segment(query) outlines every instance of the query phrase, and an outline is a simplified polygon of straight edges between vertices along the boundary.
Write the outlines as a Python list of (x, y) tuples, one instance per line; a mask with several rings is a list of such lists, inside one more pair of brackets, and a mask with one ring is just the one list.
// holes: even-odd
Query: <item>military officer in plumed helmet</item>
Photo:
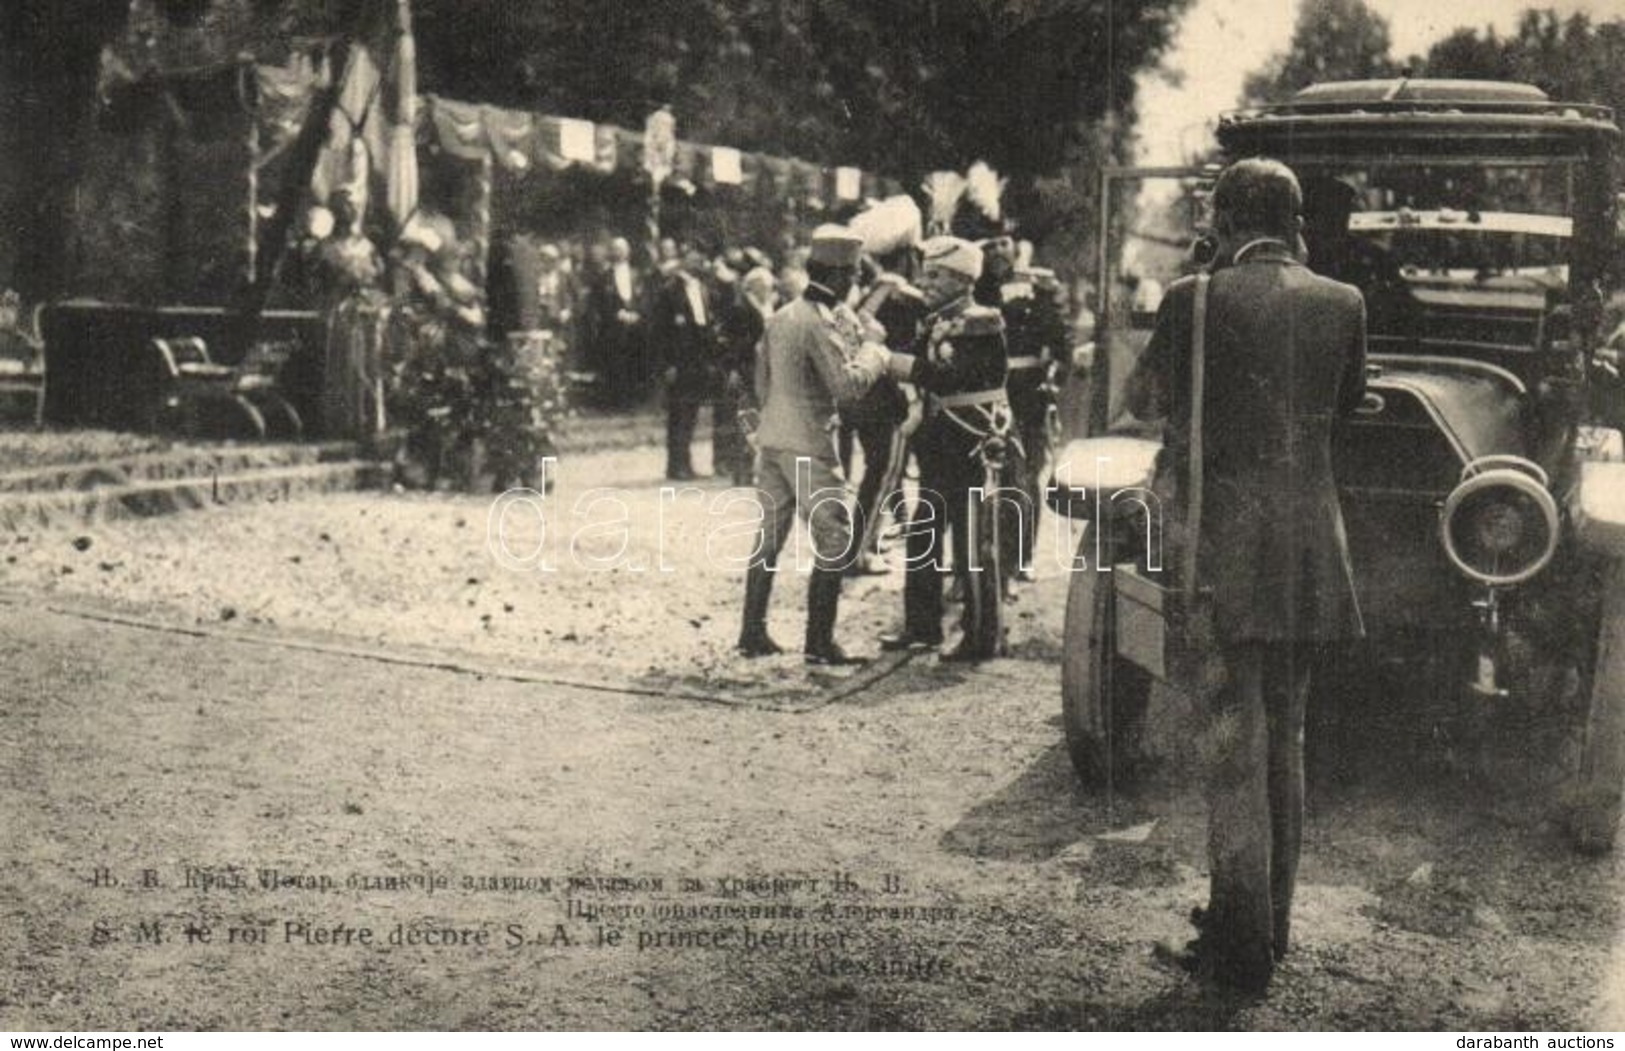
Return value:
[(1001, 640), (977, 627), (994, 611), (978, 607), (979, 595), (998, 600), (1002, 587), (971, 587), (970, 574), (992, 570), (978, 562), (972, 540), (986, 476), (979, 450), (991, 433), (1009, 428), (1009, 407), (1005, 392), (1006, 354), (1004, 323), (998, 310), (976, 304), (971, 295), (983, 267), (983, 254), (977, 244), (957, 237), (937, 236), (922, 243), (919, 285), (929, 307), (905, 377), (927, 394), (926, 416), (912, 443), (920, 470), (920, 492), (908, 530), (903, 631), (882, 638), (883, 650), (929, 649), (942, 645), (943, 586), (940, 572), (951, 536), (953, 571), (966, 582), (965, 636), (943, 659), (974, 662), (995, 656)]

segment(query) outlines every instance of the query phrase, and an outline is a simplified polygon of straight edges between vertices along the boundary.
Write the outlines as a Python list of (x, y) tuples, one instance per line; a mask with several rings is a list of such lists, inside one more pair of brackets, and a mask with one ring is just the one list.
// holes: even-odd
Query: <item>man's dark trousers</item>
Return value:
[(1241, 984), (1262, 986), (1289, 945), (1292, 899), (1301, 848), (1304, 799), (1303, 738), (1312, 649), (1299, 642), (1236, 642), (1221, 647), (1228, 681), (1212, 695), (1208, 722), (1211, 886), (1208, 910), (1202, 924), (1205, 932), (1225, 932), (1213, 945), (1215, 971), (1239, 979)]
[[(907, 568), (904, 587), (905, 633), (912, 639), (935, 643), (941, 641), (944, 604), (941, 571), (951, 542), (955, 576), (966, 573), (971, 565), (968, 512), (971, 490), (983, 484), (983, 469), (973, 454), (976, 442), (940, 414), (922, 425), (912, 445), (921, 471), (919, 492), (907, 533)], [(944, 532), (951, 534), (951, 540), (945, 542)]]

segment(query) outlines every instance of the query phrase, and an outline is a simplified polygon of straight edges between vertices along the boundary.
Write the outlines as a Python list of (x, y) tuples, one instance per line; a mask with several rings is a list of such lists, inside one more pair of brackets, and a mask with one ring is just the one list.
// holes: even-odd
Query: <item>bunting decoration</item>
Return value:
[(712, 180), (719, 185), (742, 185), (744, 181), (742, 159), (739, 151), (728, 147), (714, 147), (712, 151)]
[(559, 145), (558, 155), (566, 162), (582, 162), (590, 164), (597, 162), (596, 132), (592, 122), (569, 118), (558, 118), (555, 123), (558, 129)]
[(837, 167), (835, 171), (835, 197), (841, 201), (858, 201), (862, 195), (862, 173), (859, 169), (850, 167)]
[[(452, 100), (424, 95), (424, 107), (434, 143), (444, 152), (473, 162), (489, 156), (499, 167), (520, 171), (533, 162), (551, 171), (577, 165), (588, 165), (606, 174), (619, 170), (645, 170), (645, 133), (576, 118), (511, 111), (492, 106)], [(686, 188), (699, 183), (717, 187), (751, 187), (764, 180), (800, 198), (799, 203), (819, 210), (829, 202), (852, 202), (896, 192), (896, 183), (855, 167), (823, 168), (802, 160), (749, 153), (734, 148), (676, 140), (670, 150), (669, 170), (661, 173)]]

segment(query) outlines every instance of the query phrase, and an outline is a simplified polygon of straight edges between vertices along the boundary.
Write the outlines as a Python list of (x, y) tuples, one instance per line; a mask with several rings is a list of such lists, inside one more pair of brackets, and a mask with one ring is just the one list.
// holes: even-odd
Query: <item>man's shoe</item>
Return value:
[(745, 658), (753, 658), (778, 655), (784, 652), (783, 648), (776, 643), (771, 637), (764, 633), (759, 635), (741, 638), (736, 647), (738, 653)]
[(884, 576), (890, 572), (890, 567), (885, 561), (875, 556), (867, 556), (858, 559), (845, 569), (844, 574), (848, 577), (875, 576)]
[(1160, 962), (1197, 977), (1203, 976), (1203, 970), (1205, 961), (1201, 951), (1201, 939), (1193, 939), (1181, 947), (1167, 941), (1157, 941), (1153, 947), (1153, 957)]
[(939, 660), (946, 663), (976, 664), (991, 659), (992, 655), (979, 652), (976, 648), (963, 641), (950, 649), (943, 651), (939, 656)]
[(818, 650), (810, 650), (805, 653), (805, 663), (810, 666), (833, 667), (861, 666), (870, 663), (870, 658), (848, 655), (839, 645), (833, 644), (827, 648)]
[(934, 649), (942, 644), (940, 638), (934, 640), (917, 637), (906, 632), (882, 634), (879, 639), (880, 649), (884, 652), (921, 652)]
[(692, 481), (697, 479), (697, 475), (692, 469), (684, 468), (667, 469), (666, 476), (666, 480), (677, 481)]
[(1248, 995), (1262, 995), (1271, 983), (1275, 961), (1270, 953), (1254, 953), (1250, 959), (1247, 954), (1233, 950), (1224, 953), (1209, 927), (1207, 910), (1196, 906), (1189, 917), (1200, 933), (1180, 950), (1160, 941), (1153, 949), (1154, 957), (1201, 979), (1223, 985)]

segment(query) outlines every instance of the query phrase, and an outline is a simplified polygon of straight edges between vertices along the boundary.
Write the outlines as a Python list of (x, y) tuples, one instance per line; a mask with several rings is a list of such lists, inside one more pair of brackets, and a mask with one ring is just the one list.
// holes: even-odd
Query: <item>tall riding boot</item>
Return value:
[(834, 629), (836, 621), (843, 573), (840, 569), (818, 567), (813, 570), (809, 583), (806, 640), (804, 650), (806, 663), (814, 665), (831, 666), (852, 665), (866, 663), (865, 659), (848, 656), (834, 641)]
[(751, 657), (776, 655), (784, 651), (770, 636), (767, 630), (767, 615), (774, 579), (774, 570), (765, 563), (753, 563), (747, 571), (743, 622), (737, 647), (742, 656)]

